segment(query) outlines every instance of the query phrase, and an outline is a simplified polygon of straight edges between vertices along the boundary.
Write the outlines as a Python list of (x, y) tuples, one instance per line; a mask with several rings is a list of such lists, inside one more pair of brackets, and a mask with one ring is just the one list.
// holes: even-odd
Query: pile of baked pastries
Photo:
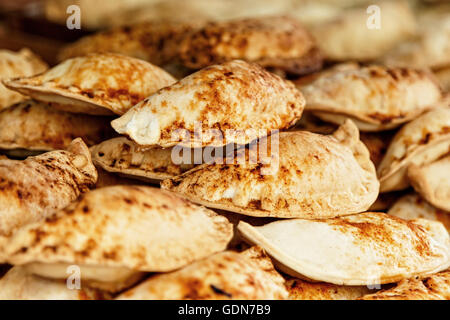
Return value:
[[(388, 31), (367, 29), (365, 23), (358, 28), (360, 8), (341, 14), (332, 21), (307, 27), (292, 17), (262, 17), (219, 22), (149, 22), (114, 29), (85, 37), (61, 51), (61, 63), (50, 68), (29, 50), (0, 52), (3, 86), (0, 90), (0, 147), (4, 156), (0, 160), (0, 262), (5, 270), (0, 280), (0, 299), (450, 299), (450, 98), (447, 92), (450, 63), (450, 9), (431, 7), (416, 13), (405, 1), (383, 2)], [(364, 45), (351, 37), (353, 31), (367, 40)]]

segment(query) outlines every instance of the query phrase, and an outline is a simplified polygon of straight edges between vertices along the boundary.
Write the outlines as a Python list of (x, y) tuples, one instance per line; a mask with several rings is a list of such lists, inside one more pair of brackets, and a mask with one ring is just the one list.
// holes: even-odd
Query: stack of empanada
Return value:
[[(282, 2), (293, 9), (292, 15), (261, 15), (256, 7), (240, 13), (225, 10), (217, 21), (153, 20), (90, 35), (66, 47), (60, 54), (61, 63), (50, 69), (8, 73), (1, 80), (12, 99), (0, 110), (0, 199), (0, 299), (112, 299), (123, 300), (284, 299), (297, 300), (450, 299), (450, 98), (446, 84), (446, 23), (448, 15), (447, 5), (409, 5), (407, 1), (384, 0), (367, 8), (364, 1), (292, 1)], [(208, 1), (184, 2), (185, 12), (211, 12), (214, 5), (200, 10)], [(9, 65), (9, 52), (0, 62)], [(31, 65), (37, 60), (25, 52)], [(381, 22), (375, 18), (380, 9)]]

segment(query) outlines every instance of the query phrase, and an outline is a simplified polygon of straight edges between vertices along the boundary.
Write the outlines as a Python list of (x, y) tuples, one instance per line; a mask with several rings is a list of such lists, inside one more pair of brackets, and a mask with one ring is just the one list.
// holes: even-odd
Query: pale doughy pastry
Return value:
[[(43, 72), (48, 68), (47, 64), (29, 50), (27, 49), (22, 49), (21, 51), (15, 52), (7, 50), (0, 50), (0, 80), (6, 80), (12, 78), (27, 76), (32, 76)], [(12, 91), (4, 87), (4, 85), (0, 83), (0, 110), (27, 99), (26, 97), (14, 91)]]
[(8, 235), (27, 224), (44, 220), (55, 212), (67, 206), (82, 193), (88, 191), (90, 187), (93, 187), (97, 179), (97, 172), (91, 161), (91, 157), (88, 149), (81, 139), (76, 138), (65, 151), (53, 151), (34, 157), (30, 157), (25, 160), (16, 160), (4, 159), (0, 160), (0, 235)]
[(442, 99), (441, 90), (434, 77), (430, 72), (419, 70), (403, 68), (390, 68), (373, 65), (365, 67), (349, 67), (345, 65), (336, 67), (325, 71), (310, 83), (303, 85), (297, 81), (298, 87), (304, 95), (307, 102), (305, 108), (323, 120), (328, 122), (340, 124), (347, 118), (352, 118), (361, 131), (378, 131), (392, 129), (415, 118), (428, 109), (436, 107)]
[(205, 68), (156, 93), (135, 106), (121, 117), (111, 122), (117, 132), (128, 136), (138, 144), (145, 147), (155, 146), (168, 147), (179, 145), (190, 147), (203, 147), (208, 146), (219, 147), (231, 143), (246, 144), (262, 136), (266, 136), (272, 130), (290, 128), (301, 116), (305, 102), (302, 95), (293, 84), (253, 64), (237, 60)]
[(68, 147), (72, 140), (78, 137), (82, 138), (88, 146), (92, 146), (116, 135), (110, 124), (112, 118), (70, 113), (55, 109), (45, 103), (39, 102), (33, 100), (29, 100), (0, 111), (0, 149), (7, 150), (21, 149), (33, 151), (48, 151), (62, 149)]
[(121, 300), (225, 300), (241, 299), (252, 300), (285, 299), (287, 294), (284, 284), (284, 280), (275, 270), (270, 259), (261, 248), (254, 247), (243, 253), (228, 251), (222, 252), (192, 264), (180, 270), (170, 273), (153, 276), (136, 287), (122, 294), (117, 298)]
[(120, 137), (105, 141), (95, 146), (90, 149), (94, 163), (109, 172), (117, 173), (131, 178), (140, 179), (152, 182), (159, 181), (178, 175), (194, 167), (194, 160), (190, 149), (180, 150), (180, 152), (185, 152), (189, 153), (189, 159), (184, 163), (175, 164), (172, 159), (173, 148), (155, 148), (144, 150), (140, 150), (138, 145), (125, 137)]
[(15, 265), (22, 265), (31, 273), (48, 278), (61, 279), (67, 276), (66, 271), (68, 266), (75, 264), (81, 268), (82, 281), (89, 286), (112, 292), (117, 292), (130, 286), (143, 277), (145, 272), (166, 272), (171, 271), (225, 249), (232, 236), (232, 225), (224, 218), (207, 209), (194, 205), (167, 192), (152, 187), (136, 186), (114, 186), (97, 189), (83, 195), (80, 199), (56, 214), (46, 219), (45, 223), (30, 224), (22, 228), (9, 238), (0, 239), (0, 260)]
[(389, 209), (388, 214), (407, 220), (411, 220), (420, 218), (432, 220), (441, 222), (446, 228), (450, 234), (450, 213), (439, 209), (433, 206), (424, 200), (417, 194), (411, 194), (403, 197), (393, 204), (393, 206)]
[(426, 164), (422, 166), (418, 166), (414, 164), (410, 165), (408, 169), (408, 177), (413, 187), (423, 198), (436, 207), (446, 211), (450, 211), (450, 155), (448, 155), (434, 162)]
[(276, 221), (260, 227), (254, 227), (244, 222), (239, 223), (238, 229), (249, 242), (263, 247), (277, 262), (279, 269), (291, 276), (332, 283), (338, 285), (371, 285), (391, 283), (415, 276), (432, 274), (447, 269), (450, 265), (450, 238), (442, 223), (422, 219), (407, 221), (382, 213), (371, 212), (324, 220), (311, 220), (297, 219)]
[(59, 60), (61, 61), (79, 56), (83, 56), (92, 53), (99, 53), (110, 52), (117, 53), (144, 60), (160, 66), (173, 62), (177, 54), (180, 41), (183, 35), (201, 26), (203, 23), (199, 21), (195, 21), (187, 23), (182, 22), (160, 21), (149, 21), (136, 24), (116, 28), (84, 37), (74, 43), (63, 48), (59, 54)]
[[(319, 47), (324, 53), (329, 60), (345, 61), (346, 60), (356, 60), (365, 61), (375, 59), (381, 56), (392, 47), (398, 43), (415, 35), (417, 27), (414, 14), (406, 1), (381, 1), (376, 4), (379, 8), (379, 21), (377, 18), (377, 13), (373, 11), (369, 15), (367, 10), (368, 6), (346, 10), (325, 22), (312, 26), (311, 31), (316, 40)], [(376, 23), (380, 22), (379, 29)]]
[(171, 75), (158, 67), (144, 61), (122, 55), (110, 53), (102, 53), (100, 54), (92, 54), (67, 60), (52, 68), (46, 72), (37, 76), (21, 78), (4, 81), (5, 86), (40, 101), (51, 103), (52, 107), (75, 113), (84, 113), (96, 115), (104, 115), (123, 114), (134, 105), (141, 101), (161, 88), (171, 85), (176, 81)]
[(200, 204), (252, 216), (265, 217), (292, 218), (296, 217), (309, 219), (333, 217), (366, 211), (377, 197), (379, 185), (373, 164), (370, 160), (368, 150), (359, 140), (358, 130), (352, 122), (348, 121), (331, 136), (324, 136), (304, 131), (292, 132), (282, 132), (278, 135), (259, 141), (259, 150), (267, 150), (267, 154), (259, 157), (255, 148), (241, 149), (235, 157), (228, 157), (223, 161), (201, 165), (177, 177), (163, 181), (162, 187)]
[(107, 295), (98, 290), (82, 287), (78, 289), (74, 288), (70, 289), (64, 280), (52, 280), (33, 275), (29, 273), (22, 267), (17, 266), (10, 269), (0, 281), (0, 300), (102, 300), (107, 298)]
[(406, 189), (409, 185), (409, 181), (407, 175), (407, 169), (412, 163), (421, 166), (433, 162), (449, 152), (450, 148), (450, 107), (442, 107), (428, 112), (424, 114), (402, 127), (397, 133), (391, 143), (383, 159), (378, 168), (378, 174), (381, 186), (379, 191), (384, 192)]

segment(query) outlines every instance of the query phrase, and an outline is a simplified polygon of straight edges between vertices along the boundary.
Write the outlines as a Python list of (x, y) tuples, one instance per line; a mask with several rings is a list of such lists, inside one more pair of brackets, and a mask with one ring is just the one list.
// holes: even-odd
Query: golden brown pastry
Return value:
[(380, 187), (380, 192), (386, 192), (406, 189), (409, 185), (409, 181), (407, 175), (407, 169), (412, 164), (422, 166), (432, 162), (438, 159), (449, 152), (450, 148), (450, 107), (442, 107), (428, 112), (424, 114), (402, 127), (395, 135), (383, 159), (378, 168), (378, 174), (381, 186)]
[(53, 279), (65, 279), (67, 267), (74, 264), (80, 266), (82, 280), (86, 285), (111, 292), (117, 292), (130, 286), (143, 278), (145, 272), (166, 272), (171, 271), (225, 249), (232, 236), (232, 225), (224, 218), (207, 209), (192, 204), (169, 193), (156, 188), (141, 186), (114, 186), (97, 189), (83, 195), (80, 199), (56, 214), (48, 217), (44, 223), (30, 224), (20, 229), (10, 238), (0, 239), (0, 261), (23, 266), (30, 273)]
[(90, 148), (94, 163), (109, 172), (117, 173), (130, 178), (140, 179), (151, 182), (157, 182), (180, 174), (194, 167), (194, 160), (189, 149), (179, 151), (189, 153), (189, 155), (187, 163), (179, 163), (177, 164), (173, 162), (173, 148), (155, 148), (144, 150), (140, 150), (139, 146), (134, 142), (124, 137), (118, 137), (103, 142)]
[(111, 122), (114, 129), (119, 133), (128, 136), (140, 146), (151, 147), (158, 145), (162, 147), (180, 146), (195, 147), (220, 147), (230, 143), (246, 144), (275, 130), (288, 128), (296, 122), (301, 116), (305, 102), (302, 95), (293, 84), (263, 69), (257, 65), (237, 60), (205, 68), (156, 93), (135, 106), (121, 117)]
[[(48, 67), (46, 63), (28, 49), (22, 49), (21, 51), (15, 52), (7, 50), (0, 50), (0, 80), (6, 80), (12, 78), (35, 75), (45, 71)], [(14, 91), (12, 91), (4, 87), (4, 85), (0, 82), (0, 110), (27, 99), (26, 97)]]
[(192, 69), (200, 69), (207, 66), (237, 59), (253, 62), (271, 70), (280, 70), (290, 74), (299, 75), (309, 73), (321, 69), (322, 65), (322, 56), (309, 32), (294, 18), (284, 16), (282, 17), (270, 17), (250, 18), (221, 22), (212, 22), (197, 30), (186, 34), (180, 44), (178, 59), (182, 65)]
[(32, 100), (28, 100), (0, 111), (0, 148), (6, 150), (23, 149), (33, 151), (48, 151), (62, 149), (68, 147), (72, 140), (78, 137), (82, 138), (88, 146), (92, 146), (116, 135), (110, 124), (112, 118), (71, 113), (58, 110), (45, 103)]
[(25, 160), (14, 160), (6, 159), (0, 160), (0, 235), (9, 235), (19, 228), (31, 223), (42, 221), (57, 211), (62, 209), (78, 198), (81, 193), (88, 191), (90, 187), (93, 187), (97, 179), (97, 172), (91, 161), (91, 157), (88, 148), (81, 139), (76, 138), (65, 151), (53, 151), (34, 157), (30, 157)]
[(76, 113), (85, 113), (95, 115), (105, 115), (122, 114), (136, 104), (163, 87), (173, 84), (175, 80), (171, 75), (158, 67), (141, 60), (117, 54), (103, 53), (79, 57), (67, 60), (54, 67), (41, 75), (4, 81), (5, 86), (40, 101), (51, 103), (53, 107), (66, 111)]
[(292, 132), (282, 132), (277, 136), (272, 136), (259, 142), (259, 149), (266, 150), (267, 143), (267, 154), (259, 157), (254, 149), (240, 151), (237, 155), (215, 163), (201, 165), (177, 177), (162, 182), (162, 188), (167, 189), (193, 201), (206, 206), (258, 217), (299, 218), (313, 219), (333, 217), (366, 211), (377, 197), (379, 185), (373, 164), (370, 160), (368, 150), (359, 140), (358, 130), (352, 122), (348, 121), (331, 136), (324, 136), (304, 131)]
[(415, 118), (427, 110), (438, 106), (443, 97), (439, 86), (430, 72), (405, 68), (389, 68), (375, 65), (355, 67), (343, 66), (339, 65), (320, 74), (311, 82), (303, 85), (297, 81), (297, 86), (304, 95), (307, 102), (305, 109), (312, 112), (321, 119), (328, 122), (340, 124), (344, 122), (346, 118), (352, 118), (361, 131), (379, 131), (392, 129)]
[(284, 284), (284, 280), (275, 270), (270, 259), (261, 248), (254, 247), (242, 253), (227, 251), (219, 253), (194, 263), (180, 270), (170, 273), (153, 276), (134, 288), (121, 294), (117, 299), (121, 300), (235, 300), (255, 300), (285, 299), (287, 294)]

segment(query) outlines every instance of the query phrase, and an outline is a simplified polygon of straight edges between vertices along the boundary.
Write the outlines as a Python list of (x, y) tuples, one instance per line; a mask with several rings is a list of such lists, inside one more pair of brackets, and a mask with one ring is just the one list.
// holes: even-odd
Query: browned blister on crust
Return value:
[(305, 109), (311, 111), (325, 121), (339, 124), (351, 117), (362, 131), (378, 131), (392, 129), (416, 117), (427, 110), (436, 107), (442, 98), (442, 94), (439, 86), (430, 72), (405, 68), (390, 68), (373, 65), (372, 66), (353, 68), (341, 68), (337, 66), (318, 75), (316, 79), (305, 85), (297, 82), (299, 88), (304, 95), (307, 102)]
[[(197, 206), (170, 193), (159, 189), (143, 186), (114, 186), (94, 190), (85, 194), (76, 202), (46, 219), (44, 223), (31, 224), (19, 230), (10, 239), (2, 239), (0, 259), (15, 265), (25, 265), (31, 272), (47, 277), (61, 278), (66, 276), (65, 270), (68, 265), (76, 264), (81, 268), (82, 281), (87, 281), (90, 286), (103, 288), (114, 291), (125, 287), (140, 279), (140, 272), (165, 272), (173, 270), (214, 253), (224, 250), (232, 236), (232, 226), (226, 219), (205, 208)], [(126, 281), (126, 285), (120, 283), (109, 289), (106, 284)]]
[[(175, 164), (172, 160), (172, 148), (154, 148), (145, 150), (141, 150), (136, 143), (124, 137), (119, 137), (102, 142), (90, 149), (94, 163), (109, 172), (118, 173), (133, 178), (146, 180), (153, 182), (163, 180), (180, 174), (194, 167), (193, 160), (189, 155), (189, 164)], [(191, 154), (190, 150), (187, 151)]]
[(83, 287), (79, 289), (75, 289), (69, 288), (64, 280), (52, 280), (33, 275), (27, 272), (25, 268), (17, 266), (9, 270), (5, 276), (0, 281), (0, 300), (103, 300), (109, 298), (108, 295), (98, 290)]
[[(31, 76), (44, 72), (48, 67), (46, 63), (28, 49), (23, 49), (17, 52), (13, 52), (8, 50), (0, 50), (0, 80), (6, 80), (12, 78)], [(3, 84), (0, 83), (0, 110), (27, 99), (27, 98), (17, 92), (5, 88)]]
[(362, 297), (361, 300), (450, 300), (450, 270), (432, 275), (427, 277), (407, 279), (400, 282), (394, 287), (389, 289), (380, 291), (376, 293), (367, 295)]
[(91, 35), (82, 38), (78, 41), (63, 48), (59, 54), (59, 60), (61, 61), (79, 56), (83, 56), (92, 53), (102, 53), (109, 52), (116, 53), (144, 60), (160, 66), (164, 65), (173, 61), (176, 56), (181, 39), (185, 34), (201, 26), (203, 23), (197, 21), (188, 23), (182, 22), (154, 21), (149, 21), (116, 28)]
[(305, 280), (294, 278), (286, 280), (286, 287), (289, 293), (289, 299), (292, 300), (354, 300), (372, 292), (367, 286), (343, 286), (321, 282), (310, 282)]
[(410, 165), (408, 169), (408, 177), (415, 190), (425, 199), (437, 208), (450, 212), (450, 155), (448, 155), (434, 162), (426, 164), (422, 166), (418, 166), (414, 164)]
[(403, 220), (384, 213), (367, 212), (333, 219), (318, 220), (293, 219), (276, 221), (263, 226), (255, 227), (241, 221), (237, 229), (249, 243), (263, 247), (271, 257), (275, 259), (278, 269), (294, 277), (343, 285), (359, 286), (391, 283), (415, 276), (428, 275), (448, 269), (450, 262), (450, 238), (442, 223), (421, 219), (410, 221)]
[(70, 113), (57, 110), (46, 104), (32, 100), (29, 100), (0, 111), (0, 148), (8, 150), (15, 149), (20, 149), (46, 151), (62, 149), (68, 147), (72, 140), (78, 137), (82, 138), (89, 147), (116, 135), (110, 124), (111, 118)]
[(150, 278), (131, 290), (125, 292), (118, 297), (119, 300), (234, 300), (254, 300), (285, 299), (287, 294), (284, 284), (284, 280), (275, 270), (269, 257), (259, 248), (252, 248), (243, 253), (228, 251), (216, 254), (205, 259), (194, 263), (180, 270), (170, 273), (155, 276)]
[(256, 149), (246, 150), (244, 163), (239, 163), (243, 157), (238, 154), (233, 158), (226, 157), (225, 161), (201, 165), (177, 177), (163, 181), (162, 188), (170, 190), (184, 197), (207, 206), (253, 216), (288, 218), (296, 217), (309, 219), (333, 217), (366, 211), (377, 197), (379, 184), (368, 151), (358, 138), (358, 130), (350, 120), (331, 136), (324, 136), (304, 131), (292, 132), (284, 132), (260, 141), (259, 148), (264, 150), (267, 144), (267, 159), (258, 158)]
[(15, 79), (4, 81), (5, 86), (40, 101), (51, 103), (53, 107), (75, 113), (84, 113), (96, 115), (105, 115), (122, 114), (136, 104), (163, 87), (173, 84), (176, 80), (165, 71), (156, 66), (141, 60), (113, 53), (103, 53), (101, 54), (92, 54), (67, 60), (63, 62), (44, 73), (36, 76)]
[(435, 109), (427, 112), (404, 126), (397, 132), (389, 146), (385, 155), (378, 168), (378, 176), (381, 184), (380, 191), (386, 192), (406, 189), (409, 185), (409, 181), (407, 175), (407, 169), (412, 163), (421, 166), (433, 162), (449, 152), (450, 148), (450, 106)]
[(390, 209), (389, 208), (388, 214), (407, 220), (420, 219), (418, 218), (432, 220), (441, 222), (445, 227), (450, 234), (450, 212), (445, 211), (437, 208), (433, 206), (429, 203), (423, 199), (417, 194), (410, 194), (402, 197), (396, 201)]
[(199, 69), (211, 65), (237, 59), (253, 62), (270, 69), (279, 69), (291, 74), (304, 74), (320, 69), (322, 65), (322, 57), (311, 36), (308, 32), (296, 19), (286, 16), (282, 17), (272, 17), (248, 18), (222, 22), (211, 22), (195, 31), (186, 34), (182, 39), (179, 50), (179, 62), (188, 68)]
[(30, 157), (23, 161), (6, 159), (0, 161), (0, 235), (9, 235), (18, 228), (30, 223), (44, 220), (55, 212), (67, 206), (82, 193), (93, 187), (97, 179), (97, 172), (91, 161), (91, 157), (88, 149), (81, 139), (77, 138), (69, 146), (66, 151), (53, 151), (34, 157)]
[(127, 135), (139, 145), (148, 147), (156, 145), (169, 147), (177, 144), (189, 147), (222, 146), (229, 143), (246, 144), (259, 137), (267, 135), (272, 130), (288, 128), (296, 122), (301, 116), (305, 102), (302, 95), (293, 84), (255, 65), (240, 60), (236, 60), (205, 68), (154, 94), (134, 107), (121, 117), (111, 122), (113, 127), (120, 134)]

